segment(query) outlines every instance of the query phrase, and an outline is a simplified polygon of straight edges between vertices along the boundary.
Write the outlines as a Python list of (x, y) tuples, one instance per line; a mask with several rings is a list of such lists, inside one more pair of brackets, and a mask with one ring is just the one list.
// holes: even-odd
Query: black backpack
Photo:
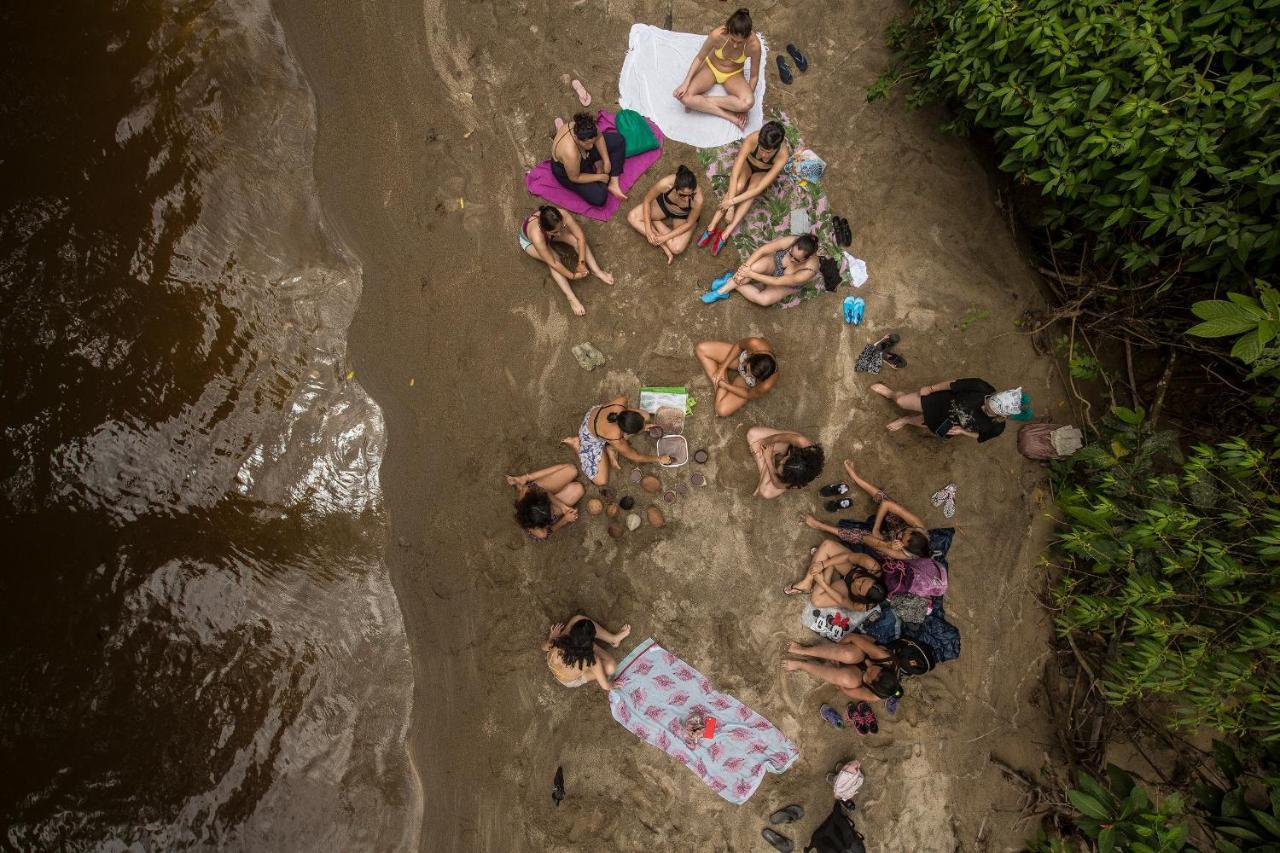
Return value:
[(836, 801), (833, 806), (832, 812), (814, 832), (805, 848), (806, 853), (866, 853), (863, 837), (856, 829), (851, 815), (840, 802)]
[(916, 639), (903, 636), (891, 642), (887, 647), (892, 656), (900, 678), (913, 676), (924, 675), (933, 669), (937, 662), (937, 655), (930, 646)]

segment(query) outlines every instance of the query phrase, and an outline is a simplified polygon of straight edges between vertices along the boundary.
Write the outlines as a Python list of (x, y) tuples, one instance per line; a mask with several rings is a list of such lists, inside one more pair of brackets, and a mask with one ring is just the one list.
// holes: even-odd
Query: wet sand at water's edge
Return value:
[[(413, 748), (426, 799), (421, 847), (431, 851), (755, 850), (767, 814), (796, 801), (810, 812), (789, 834), (801, 842), (831, 804), (824, 774), (842, 757), (860, 757), (867, 777), (856, 814), (872, 850), (1021, 850), (1018, 796), (987, 759), (989, 754), (1034, 772), (1049, 740), (1036, 696), (1050, 625), (1035, 596), (1043, 584), (1035, 563), (1046, 539), (1044, 472), (1016, 454), (1015, 428), (981, 448), (963, 439), (944, 445), (917, 432), (885, 433), (894, 412), (851, 367), (860, 348), (889, 331), (900, 332), (908, 367), (878, 377), (903, 389), (958, 376), (981, 376), (1001, 387), (1024, 384), (1044, 412), (1064, 417), (1048, 364), (1013, 323), (1041, 303), (1034, 277), (1017, 252), (982, 166), (964, 141), (939, 134), (937, 113), (909, 113), (896, 101), (866, 105), (863, 93), (887, 59), (882, 28), (903, 8), (826, 1), (752, 6), (757, 25), (775, 45), (802, 43), (814, 67), (788, 89), (770, 68), (766, 102), (786, 110), (827, 165), (832, 209), (848, 218), (869, 273), (865, 325), (845, 327), (834, 295), (788, 310), (762, 310), (737, 299), (705, 308), (694, 297), (736, 258), (693, 249), (669, 268), (621, 219), (585, 228), (615, 286), (579, 285), (588, 317), (574, 319), (550, 278), (516, 248), (515, 229), (535, 204), (523, 188), (522, 171), (547, 153), (553, 117), (577, 106), (562, 73), (585, 80), (602, 108), (616, 109), (616, 83), (632, 22), (664, 24), (667, 2), (385, 2), (378, 5), (280, 0), (286, 33), (316, 93), (319, 119), (316, 165), (328, 217), (363, 264), (364, 292), (351, 335), (352, 367), (386, 415), (390, 442), (382, 475), (392, 527), (388, 555), (414, 654)], [(822, 442), (830, 459), (822, 482), (838, 479), (842, 457), (937, 526), (957, 526), (947, 613), (963, 633), (963, 657), (909, 687), (900, 711), (869, 738), (825, 727), (816, 708), (837, 695), (805, 674), (781, 674), (777, 663), (785, 640), (810, 640), (782, 586), (799, 574), (819, 536), (798, 523), (799, 513), (819, 506), (815, 488), (766, 503), (750, 497), (756, 474), (742, 436), (755, 422), (793, 428)], [(786, 775), (767, 778), (746, 806), (730, 807), (681, 766), (616, 725), (598, 689), (565, 690), (553, 681), (537, 648), (549, 624), (579, 611), (634, 630), (622, 651), (650, 635), (777, 724), (798, 745), (802, 757)], [(709, 448), (708, 484), (665, 508), (669, 524), (611, 540), (602, 518), (584, 517), (545, 547), (530, 547), (511, 520), (511, 494), (501, 476), (573, 459), (559, 443), (592, 404), (643, 385), (690, 385), (699, 402), (686, 431), (693, 447)], [(779, 353), (781, 379), (772, 395), (712, 424), (710, 390), (691, 352), (698, 339), (734, 340), (751, 333), (768, 337)], [(726, 4), (674, 0), (673, 29), (704, 32), (726, 14)], [(675, 143), (632, 195), (684, 162), (702, 177), (691, 148)], [(927, 498), (950, 480), (959, 484), (958, 515), (947, 523)], [(568, 348), (589, 339), (609, 358), (603, 370), (581, 371)], [(569, 797), (555, 810), (548, 794), (556, 765), (564, 765)], [(692, 466), (661, 476), (666, 487), (688, 479)]]

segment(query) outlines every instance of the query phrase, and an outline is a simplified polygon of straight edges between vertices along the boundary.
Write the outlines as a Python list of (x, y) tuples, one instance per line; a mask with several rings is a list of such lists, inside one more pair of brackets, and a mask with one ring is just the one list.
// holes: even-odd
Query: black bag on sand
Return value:
[(819, 267), (824, 283), (824, 288), (829, 292), (833, 292), (839, 284), (841, 280), (841, 276), (839, 268), (839, 263), (833, 258), (822, 256), (819, 261)]
[(806, 853), (867, 853), (861, 834), (855, 829), (852, 817), (840, 802), (836, 801), (833, 806), (832, 812), (814, 832), (805, 848)]

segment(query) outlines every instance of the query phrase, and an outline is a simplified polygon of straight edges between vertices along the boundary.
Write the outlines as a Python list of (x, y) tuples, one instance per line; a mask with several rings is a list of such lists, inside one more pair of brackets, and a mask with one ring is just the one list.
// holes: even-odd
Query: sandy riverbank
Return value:
[[(1045, 721), (1034, 703), (1048, 624), (1034, 597), (1041, 584), (1033, 563), (1043, 544), (1041, 470), (1017, 456), (1013, 432), (984, 447), (883, 432), (891, 411), (850, 368), (860, 347), (887, 331), (900, 331), (909, 368), (883, 378), (907, 386), (958, 375), (1026, 385), (1041, 402), (1050, 400), (1050, 370), (1012, 323), (1040, 299), (994, 202), (984, 171), (963, 141), (939, 135), (936, 115), (906, 113), (898, 102), (865, 105), (864, 90), (884, 63), (883, 26), (897, 8), (821, 0), (753, 5), (758, 27), (776, 43), (802, 42), (815, 68), (788, 90), (771, 75), (766, 101), (786, 109), (829, 165), (827, 190), (854, 229), (856, 254), (869, 262), (868, 324), (847, 330), (833, 296), (790, 310), (760, 310), (737, 299), (706, 309), (693, 296), (729, 262), (695, 250), (669, 268), (620, 221), (586, 228), (616, 286), (583, 285), (587, 318), (573, 318), (555, 287), (514, 245), (514, 230), (532, 205), (520, 180), (524, 168), (546, 155), (552, 117), (576, 104), (560, 75), (581, 76), (609, 109), (632, 22), (663, 24), (668, 4), (657, 0), (349, 3), (280, 1), (286, 32), (316, 92), (320, 123), (316, 163), (327, 213), (364, 266), (364, 296), (350, 337), (354, 370), (386, 414), (390, 444), (382, 475), (392, 526), (389, 557), (415, 656), (414, 750), (426, 797), (424, 851), (755, 850), (763, 817), (785, 802), (802, 802), (811, 813), (792, 837), (804, 838), (831, 801), (822, 776), (840, 756), (861, 757), (869, 779), (859, 799), (860, 826), (874, 850), (1017, 850), (1027, 829), (1017, 824), (1017, 796), (987, 761), (988, 753), (1033, 771), (1042, 761)], [(813, 489), (766, 504), (750, 498), (755, 473), (741, 437), (752, 423), (782, 424), (822, 440), (834, 467), (844, 455), (935, 524), (943, 522), (927, 495), (950, 480), (960, 484), (949, 614), (964, 633), (964, 656), (911, 688), (901, 712), (870, 739), (829, 730), (815, 708), (834, 694), (805, 676), (777, 672), (782, 641), (805, 638), (795, 604), (779, 594), (818, 537), (794, 520), (817, 501)], [(802, 760), (740, 808), (725, 804), (679, 766), (614, 724), (600, 691), (559, 689), (536, 650), (548, 623), (577, 611), (634, 627), (633, 641), (652, 635), (779, 725), (800, 747)], [(643, 384), (690, 384), (700, 401), (688, 433), (711, 450), (710, 485), (668, 509), (669, 526), (611, 541), (600, 520), (586, 518), (545, 547), (528, 547), (512, 522), (502, 474), (572, 459), (558, 444), (592, 403)], [(775, 393), (738, 416), (711, 423), (709, 392), (690, 350), (700, 338), (732, 340), (750, 333), (767, 336), (779, 350), (782, 377)], [(724, 16), (726, 4), (675, 0), (673, 28), (703, 32)], [(604, 370), (580, 371), (568, 347), (588, 339), (610, 358)], [(672, 144), (653, 176), (696, 162), (692, 149)], [(547, 793), (557, 764), (566, 769), (570, 798), (556, 811)], [(806, 36), (801, 25), (824, 21), (821, 36)]]

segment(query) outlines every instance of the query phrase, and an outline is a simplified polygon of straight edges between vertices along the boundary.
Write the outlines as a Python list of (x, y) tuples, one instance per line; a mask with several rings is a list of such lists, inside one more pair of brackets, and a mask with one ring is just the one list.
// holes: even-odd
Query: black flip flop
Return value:
[(769, 828), (764, 828), (761, 832), (762, 837), (775, 849), (783, 853), (791, 853), (794, 849), (794, 843), (788, 838)]
[(837, 244), (843, 247), (848, 247), (852, 241), (851, 229), (846, 218), (840, 216), (832, 216), (832, 228)]
[(823, 497), (834, 497), (847, 494), (849, 491), (849, 486), (842, 482), (825, 485), (820, 489), (819, 494)]
[(882, 350), (886, 351), (891, 349), (899, 343), (901, 339), (899, 335), (895, 333), (891, 333), (886, 335), (873, 345)]
[(785, 49), (795, 62), (798, 70), (803, 73), (809, 68), (807, 59), (794, 44), (786, 44)]
[(898, 353), (885, 350), (882, 353), (883, 361), (891, 367), (896, 369), (900, 369), (906, 366), (907, 362), (905, 358)]
[(778, 825), (787, 823), (802, 819), (805, 813), (803, 807), (797, 804), (792, 804), (774, 812), (769, 818), (770, 825)]
[(789, 85), (793, 82), (794, 78), (784, 58), (779, 54), (776, 59), (780, 79), (783, 84)]
[(853, 505), (851, 499), (846, 498), (835, 500), (830, 500), (825, 503), (826, 512), (833, 513), (850, 508)]

